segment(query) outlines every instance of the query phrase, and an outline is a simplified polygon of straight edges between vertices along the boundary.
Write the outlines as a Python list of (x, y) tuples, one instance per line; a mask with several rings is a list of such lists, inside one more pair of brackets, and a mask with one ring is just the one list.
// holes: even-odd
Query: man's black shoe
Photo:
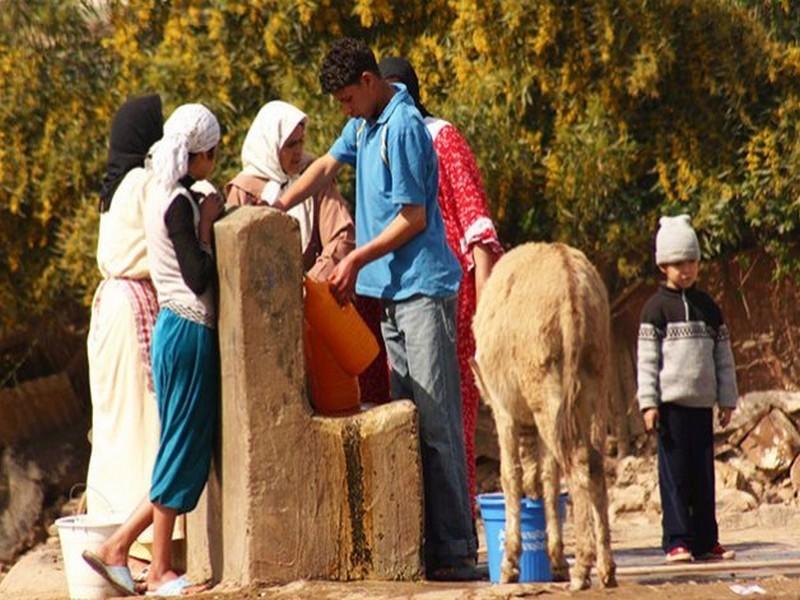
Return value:
[(441, 566), (428, 570), (427, 579), (434, 581), (485, 581), (489, 579), (488, 568), (486, 564), (476, 565), (475, 560), (468, 560), (459, 565)]

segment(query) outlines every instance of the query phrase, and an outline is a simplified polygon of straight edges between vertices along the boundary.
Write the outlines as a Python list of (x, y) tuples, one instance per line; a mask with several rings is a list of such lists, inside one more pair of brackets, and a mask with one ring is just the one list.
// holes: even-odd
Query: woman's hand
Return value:
[(480, 242), (474, 244), (472, 252), (475, 274), (476, 303), (478, 302), (484, 286), (490, 274), (497, 257), (488, 246)]

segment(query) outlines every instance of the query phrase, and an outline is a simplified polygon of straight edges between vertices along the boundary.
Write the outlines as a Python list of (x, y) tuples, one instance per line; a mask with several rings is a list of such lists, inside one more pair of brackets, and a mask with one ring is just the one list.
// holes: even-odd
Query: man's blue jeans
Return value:
[(418, 295), (403, 301), (383, 300), (382, 332), (389, 360), (391, 393), (393, 399), (412, 399), (418, 409), (425, 504), (425, 557), (428, 568), (458, 565), (466, 558), (475, 558), (476, 548), (467, 484), (461, 407), (459, 370), (456, 351), (456, 296), (438, 298)]

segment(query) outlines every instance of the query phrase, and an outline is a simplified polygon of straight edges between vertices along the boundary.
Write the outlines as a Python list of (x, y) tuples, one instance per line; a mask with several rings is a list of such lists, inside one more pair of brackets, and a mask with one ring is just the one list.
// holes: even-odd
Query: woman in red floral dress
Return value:
[(439, 183), (438, 200), (445, 226), (448, 243), (459, 261), (464, 273), (458, 295), (457, 332), (457, 348), (461, 378), (462, 412), (469, 490), (473, 500), (473, 515), (475, 510), (474, 501), (477, 492), (476, 477), (475, 436), (479, 396), (468, 360), (475, 354), (475, 343), (471, 328), (471, 324), (479, 295), (492, 267), (503, 251), (488, 210), (486, 196), (476, 161), (467, 141), (454, 125), (430, 115), (420, 103), (418, 79), (410, 63), (404, 58), (391, 57), (382, 59), (379, 66), (382, 76), (387, 80), (403, 83), (415, 101), (433, 140), (433, 145), (439, 160)]

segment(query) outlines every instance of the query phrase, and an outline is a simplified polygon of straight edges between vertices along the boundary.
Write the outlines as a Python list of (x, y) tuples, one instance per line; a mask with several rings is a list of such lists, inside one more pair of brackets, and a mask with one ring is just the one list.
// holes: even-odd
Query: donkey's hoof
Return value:
[(612, 588), (618, 585), (615, 574), (616, 570), (616, 565), (612, 562), (609, 568), (602, 570), (598, 570), (598, 575), (599, 581), (601, 586), (605, 588)]
[(570, 591), (579, 591), (589, 589), (591, 585), (590, 576), (588, 574), (584, 576), (579, 575), (571, 577), (569, 587)]
[(516, 583), (519, 579), (519, 568), (511, 563), (511, 562), (504, 559), (501, 565), (501, 569), (500, 580), (501, 583)]
[(564, 582), (570, 580), (569, 570), (569, 566), (566, 560), (558, 564), (551, 569), (552, 577), (553, 582)]
[(617, 587), (616, 572), (616, 565), (612, 557), (604, 557), (604, 559), (599, 561), (597, 565), (597, 573), (600, 586), (606, 588)]
[(612, 573), (607, 575), (600, 577), (600, 585), (604, 588), (614, 588), (618, 586), (618, 583), (615, 574)]

